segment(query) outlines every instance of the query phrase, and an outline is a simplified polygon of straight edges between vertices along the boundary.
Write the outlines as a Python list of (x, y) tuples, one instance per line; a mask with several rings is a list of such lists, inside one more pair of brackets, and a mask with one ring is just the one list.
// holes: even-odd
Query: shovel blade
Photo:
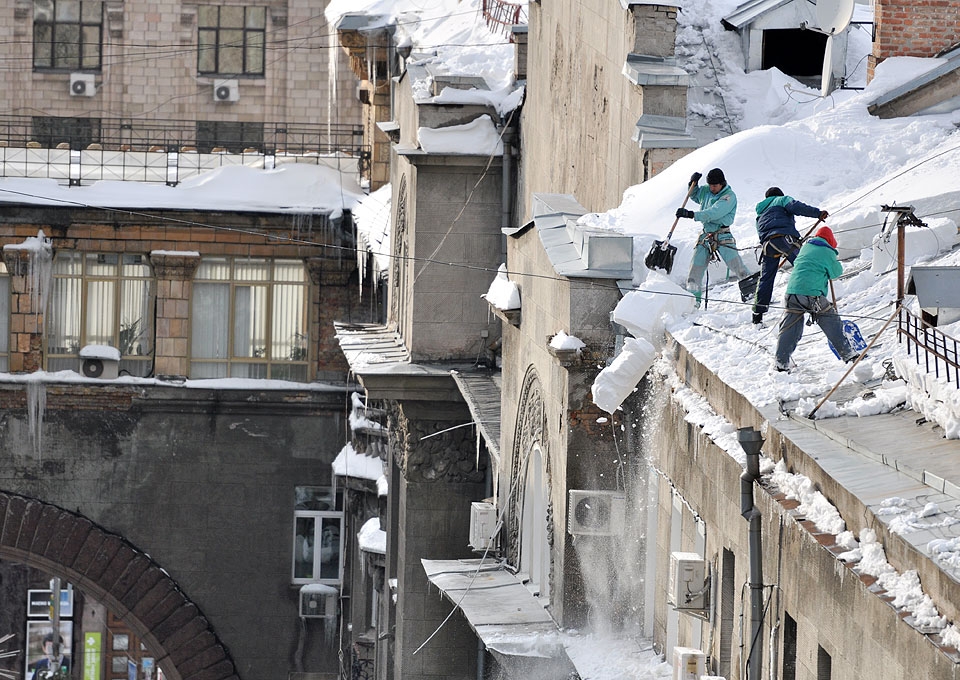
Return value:
[[(862, 352), (866, 348), (867, 344), (863, 338), (860, 330), (855, 322), (848, 320), (844, 320), (842, 324), (842, 332), (846, 337), (851, 348), (858, 353)], [(839, 353), (833, 345), (828, 340), (828, 344), (831, 350), (838, 359), (842, 359)]]
[(754, 298), (760, 277), (760, 272), (756, 272), (756, 273), (741, 279), (738, 283), (741, 295), (741, 299), (744, 303)]
[(644, 261), (645, 264), (648, 269), (661, 269), (665, 271), (669, 274), (671, 272), (677, 248), (663, 241), (655, 241)]

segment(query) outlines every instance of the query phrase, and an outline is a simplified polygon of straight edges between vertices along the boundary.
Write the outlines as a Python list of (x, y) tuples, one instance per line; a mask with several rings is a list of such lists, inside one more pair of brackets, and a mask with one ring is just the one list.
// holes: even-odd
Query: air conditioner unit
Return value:
[(672, 680), (699, 680), (701, 676), (705, 674), (705, 655), (701, 650), (684, 647), (675, 647), (673, 654), (673, 673)]
[(302, 587), (300, 591), (299, 616), (303, 618), (335, 618), (337, 614), (337, 592), (335, 588), (319, 584), (309, 584)]
[(709, 580), (706, 561), (701, 558), (698, 554), (690, 552), (671, 552), (670, 567), (668, 578), (668, 599), (675, 609), (680, 611), (703, 612), (707, 610), (709, 603)]
[(91, 97), (96, 94), (95, 77), (93, 74), (81, 73), (70, 73), (69, 92), (71, 96), (84, 96)]
[(471, 502), (470, 519), (469, 546), (476, 551), (486, 551), (495, 549), (496, 508), (492, 503), (484, 502)]
[(119, 372), (120, 352), (113, 347), (93, 344), (84, 346), (79, 353), (81, 364), (81, 372), (85, 377), (105, 379), (117, 379)]
[(228, 80), (215, 80), (213, 88), (213, 99), (217, 102), (234, 102), (239, 100), (239, 87), (238, 80), (234, 79)]
[(620, 492), (601, 490), (569, 490), (568, 531), (571, 535), (613, 535), (622, 533), (625, 521), (626, 497)]

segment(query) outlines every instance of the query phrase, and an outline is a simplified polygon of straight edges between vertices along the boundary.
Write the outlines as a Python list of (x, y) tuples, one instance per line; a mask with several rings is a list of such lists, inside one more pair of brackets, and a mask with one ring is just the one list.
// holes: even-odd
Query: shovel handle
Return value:
[[(822, 218), (818, 218), (817, 220), (810, 228), (801, 238), (801, 243), (807, 240), (812, 233), (823, 220)], [(778, 265), (778, 269), (782, 267), (787, 258), (782, 256)], [(832, 290), (832, 279), (831, 281), (831, 292)], [(836, 308), (835, 299), (834, 301), (834, 305)]]
[[(679, 221), (680, 217), (675, 217), (674, 221), (669, 231), (665, 240), (661, 246), (665, 250)], [(691, 183), (683, 202), (680, 207), (681, 209), (685, 207), (694, 190), (698, 188), (698, 184)]]

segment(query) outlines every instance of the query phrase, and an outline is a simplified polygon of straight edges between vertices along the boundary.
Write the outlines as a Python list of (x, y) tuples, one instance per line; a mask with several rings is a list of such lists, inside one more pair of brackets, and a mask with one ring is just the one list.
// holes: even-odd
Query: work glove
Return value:
[(828, 211), (824, 210), (821, 210), (819, 214), (819, 220), (821, 221), (826, 220), (829, 215)]
[(694, 172), (691, 176), (688, 183), (688, 187), (697, 185), (702, 176), (702, 174), (698, 172)]
[(678, 208), (676, 212), (676, 217), (679, 218), (690, 218), (690, 219), (694, 218), (694, 211), (683, 208)]

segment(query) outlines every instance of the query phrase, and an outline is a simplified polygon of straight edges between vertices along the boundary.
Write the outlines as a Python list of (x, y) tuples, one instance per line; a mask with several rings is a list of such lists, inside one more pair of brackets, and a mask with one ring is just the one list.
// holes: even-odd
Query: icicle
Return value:
[(28, 425), (34, 452), (38, 459), (42, 460), (42, 429), (46, 400), (46, 393), (45, 384), (37, 380), (32, 380), (26, 383)]

